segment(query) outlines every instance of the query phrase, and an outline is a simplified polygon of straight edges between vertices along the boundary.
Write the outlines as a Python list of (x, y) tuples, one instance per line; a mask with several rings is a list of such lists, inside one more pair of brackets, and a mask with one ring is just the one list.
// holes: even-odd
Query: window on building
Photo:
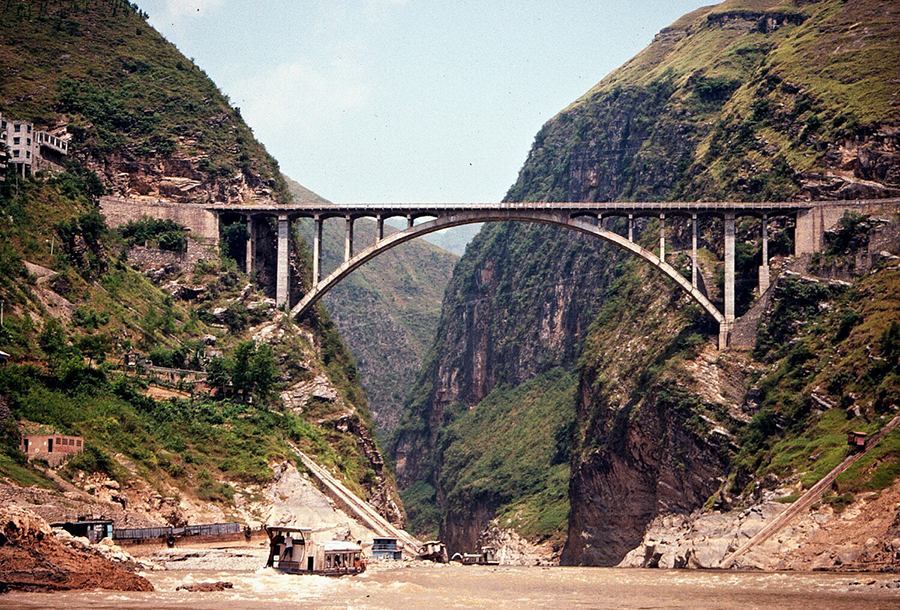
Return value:
[(28, 145), (30, 146), (32, 142), (31, 139), (32, 138), (27, 138), (26, 141), (26, 145)]
[(27, 128), (27, 133), (31, 133), (32, 129), (31, 125), (27, 125), (26, 130)]
[(15, 145), (19, 145), (20, 143), (21, 138), (17, 137), (14, 137), (13, 140), (13, 144)]
[(21, 125), (19, 124), (15, 124), (14, 127), (14, 131), (16, 132), (20, 132), (21, 128)]
[(26, 158), (30, 158), (31, 154), (30, 156), (30, 151), (26, 151)]
[(82, 440), (78, 439), (76, 439), (76, 447), (80, 447), (82, 444)]
[(13, 152), (13, 156), (16, 157), (18, 157), (20, 152), (19, 150), (14, 150)]

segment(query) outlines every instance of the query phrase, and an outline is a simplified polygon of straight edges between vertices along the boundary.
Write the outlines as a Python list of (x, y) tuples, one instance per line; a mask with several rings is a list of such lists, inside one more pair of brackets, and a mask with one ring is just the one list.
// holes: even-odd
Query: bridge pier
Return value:
[(659, 253), (660, 260), (665, 261), (665, 214), (661, 213), (659, 217), (660, 226), (659, 245)]
[(697, 214), (693, 212), (692, 217), (692, 284), (693, 288), (697, 288), (698, 273), (697, 254), (698, 234)]
[(322, 262), (322, 248), (323, 226), (323, 219), (318, 215), (314, 215), (314, 222), (313, 251), (313, 262), (311, 287), (314, 288), (319, 282), (321, 276)]
[(290, 220), (288, 216), (284, 214), (278, 214), (277, 243), (276, 286), (276, 303), (277, 307), (289, 308), (289, 291), (290, 227)]
[(255, 268), (256, 246), (255, 217), (249, 214), (246, 216), (247, 222), (247, 229), (248, 233), (246, 249), (245, 272), (249, 275), (251, 275)]
[(382, 241), (384, 238), (384, 216), (380, 214), (376, 216), (376, 223), (377, 227), (376, 234), (376, 243)]
[(735, 320), (735, 212), (725, 212), (724, 217), (724, 316), (725, 319), (724, 326), (728, 326), (728, 331)]
[(628, 241), (634, 242), (634, 218), (632, 213), (628, 213)]
[(353, 217), (346, 217), (345, 232), (345, 245), (344, 262), (349, 261), (353, 255), (353, 228), (354, 222)]
[(762, 243), (762, 264), (759, 268), (758, 281), (760, 295), (764, 294), (768, 289), (770, 284), (770, 270), (768, 262), (768, 257), (767, 214), (763, 214), (761, 223)]

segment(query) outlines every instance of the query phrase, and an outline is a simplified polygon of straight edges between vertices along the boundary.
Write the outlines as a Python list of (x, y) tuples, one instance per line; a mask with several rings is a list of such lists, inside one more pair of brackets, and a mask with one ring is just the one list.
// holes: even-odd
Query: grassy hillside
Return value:
[[(169, 175), (199, 179), (224, 201), (237, 175), (253, 189), (284, 203), (291, 200), (277, 165), (225, 97), (203, 71), (145, 23), (146, 15), (124, 0), (49, 0), (37, 2), (14, 0), (0, 5), (0, 60), (5, 74), (0, 111), (10, 117), (32, 121), (41, 128), (66, 124), (72, 137), (73, 156), (97, 170), (115, 190), (137, 188), (140, 171), (161, 171)], [(119, 182), (112, 170), (123, 166), (132, 175)]]
[[(215, 503), (226, 512), (238, 511), (239, 500), (259, 499), (258, 488), (273, 478), (272, 463), (291, 457), (285, 441), (291, 440), (329, 466), (361, 495), (390, 498), (394, 492), (370, 435), (373, 425), (352, 357), (323, 309), (303, 329), (268, 306), (262, 288), (239, 270), (224, 244), (221, 252), (206, 252), (198, 263), (178, 253), (189, 238), (178, 225), (157, 227), (145, 222), (126, 231), (109, 230), (95, 200), (104, 193), (144, 194), (138, 187), (157, 193), (173, 176), (195, 183), (183, 198), (235, 201), (247, 197), (288, 201), (289, 193), (277, 166), (208, 77), (147, 25), (141, 12), (125, 1), (5, 2), (0, 8), (1, 99), (4, 117), (34, 120), (38, 128), (66, 127), (73, 137), (65, 171), (22, 177), (10, 174), (0, 187), (0, 299), (5, 303), (0, 348), (11, 355), (11, 363), (0, 370), (0, 401), (8, 405), (13, 418), (4, 420), (0, 476), (22, 485), (56, 485), (18, 451), (19, 423), (84, 436), (86, 452), (70, 461), (59, 474), (77, 482), (79, 473), (101, 473), (121, 482), (123, 491), (147, 485), (162, 495)], [(315, 381), (334, 391), (328, 398), (307, 396), (298, 404), (284, 404), (279, 394)], [(168, 262), (132, 267), (128, 259), (135, 243), (170, 249), (149, 253)], [(163, 379), (147, 371), (152, 365), (180, 369), (173, 379)], [(309, 258), (298, 243), (298, 265)], [(188, 297), (180, 288), (200, 287)], [(191, 387), (191, 376), (206, 382)]]

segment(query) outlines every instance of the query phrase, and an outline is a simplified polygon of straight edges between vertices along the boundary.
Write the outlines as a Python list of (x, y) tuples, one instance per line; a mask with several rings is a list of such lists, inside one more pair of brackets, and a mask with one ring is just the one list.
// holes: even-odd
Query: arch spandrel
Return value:
[(646, 249), (622, 236), (602, 228), (580, 217), (572, 218), (565, 212), (543, 212), (535, 211), (528, 213), (512, 209), (493, 209), (482, 212), (462, 211), (437, 218), (392, 234), (359, 252), (339, 266), (310, 290), (290, 312), (293, 317), (304, 314), (328, 291), (352, 272), (382, 253), (408, 241), (439, 230), (467, 224), (490, 222), (534, 222), (564, 227), (597, 237), (624, 249), (646, 260), (674, 281), (693, 299), (721, 324), (725, 322), (723, 314), (698, 290), (673, 267)]

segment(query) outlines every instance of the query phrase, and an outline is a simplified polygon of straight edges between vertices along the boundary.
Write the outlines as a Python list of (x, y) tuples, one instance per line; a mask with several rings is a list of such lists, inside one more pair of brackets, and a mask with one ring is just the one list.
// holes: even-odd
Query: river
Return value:
[[(435, 608), (550, 609), (594, 608), (671, 608), (710, 609), (779, 608), (800, 610), (900, 608), (900, 580), (897, 574), (797, 573), (589, 568), (438, 565), (426, 563), (396, 563), (371, 566), (364, 575), (340, 578), (288, 575), (256, 567), (264, 563), (264, 554), (257, 552), (172, 556), (167, 569), (145, 573), (157, 590), (151, 593), (84, 591), (42, 594), (15, 592), (0, 596), (0, 608), (17, 610), (73, 608), (122, 610), (160, 608), (231, 610), (282, 608), (431, 610)], [(181, 584), (228, 580), (234, 588), (212, 593), (195, 593), (174, 590)]]

